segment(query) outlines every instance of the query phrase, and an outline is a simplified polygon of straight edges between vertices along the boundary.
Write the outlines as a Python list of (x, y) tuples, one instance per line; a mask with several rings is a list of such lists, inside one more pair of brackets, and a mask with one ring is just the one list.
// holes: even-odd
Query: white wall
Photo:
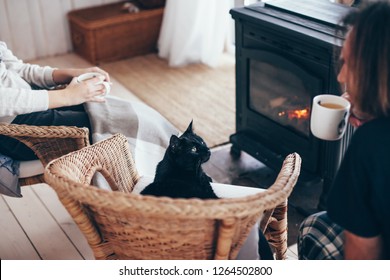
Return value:
[(5, 41), (10, 49), (21, 59), (26, 60), (66, 53), (72, 50), (68, 21), (66, 16), (68, 12), (75, 9), (115, 2), (119, 2), (121, 0), (0, 0), (0, 40)]
[[(24, 60), (29, 60), (66, 53), (72, 50), (67, 13), (71, 10), (115, 2), (119, 2), (124, 0), (0, 0), (0, 41), (4, 41), (17, 57)], [(255, 2), (260, 0), (235, 0), (235, 6), (241, 6)], [(234, 22), (232, 21), (232, 29)]]

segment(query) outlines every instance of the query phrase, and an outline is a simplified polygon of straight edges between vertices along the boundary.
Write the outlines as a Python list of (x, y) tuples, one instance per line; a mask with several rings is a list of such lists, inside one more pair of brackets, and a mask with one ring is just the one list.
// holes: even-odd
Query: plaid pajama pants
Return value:
[(298, 258), (301, 260), (334, 260), (343, 259), (343, 242), (344, 244), (343, 228), (332, 222), (325, 211), (311, 215), (308, 217), (301, 223), (299, 231), (298, 242)]

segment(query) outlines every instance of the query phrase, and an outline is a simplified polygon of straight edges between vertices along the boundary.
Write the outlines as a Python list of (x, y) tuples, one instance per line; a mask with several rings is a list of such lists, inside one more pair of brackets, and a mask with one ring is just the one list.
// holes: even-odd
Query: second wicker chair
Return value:
[[(2, 135), (14, 138), (20, 141), (32, 149), (37, 156), (43, 166), (52, 160), (70, 152), (74, 151), (89, 145), (88, 133), (89, 133), (87, 128), (81, 128), (70, 126), (42, 126), (24, 125), (0, 123), (0, 135)], [(43, 181), (43, 174), (34, 174), (28, 177), (22, 178), (19, 180), (20, 186), (36, 184), (45, 182)]]

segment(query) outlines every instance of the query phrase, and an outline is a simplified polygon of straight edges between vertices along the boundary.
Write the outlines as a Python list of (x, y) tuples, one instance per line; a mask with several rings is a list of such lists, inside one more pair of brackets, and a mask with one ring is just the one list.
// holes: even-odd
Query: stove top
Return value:
[(287, 0), (271, 0), (264, 3), (260, 2), (252, 5), (245, 6), (245, 8), (295, 24), (307, 27), (330, 35), (335, 35), (335, 30), (340, 24), (341, 19), (352, 9), (351, 7), (335, 3), (330, 2), (327, 0), (293, 0), (295, 1)]

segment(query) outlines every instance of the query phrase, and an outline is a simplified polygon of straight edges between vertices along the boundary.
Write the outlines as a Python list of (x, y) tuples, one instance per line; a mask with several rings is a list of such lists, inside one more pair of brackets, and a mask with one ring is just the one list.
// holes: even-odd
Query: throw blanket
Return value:
[[(117, 133), (122, 133), (127, 137), (132, 155), (137, 167), (139, 174), (154, 177), (157, 164), (162, 159), (172, 134), (178, 135), (179, 131), (174, 126), (155, 110), (145, 104), (138, 102), (132, 102), (114, 97), (108, 96), (105, 103), (86, 103), (85, 107), (91, 121), (92, 129), (92, 141), (95, 143)], [(0, 154), (0, 194), (17, 197), (22, 197), (18, 182), (19, 172), (19, 162)], [(105, 189), (110, 189), (106, 180), (100, 175), (95, 178), (94, 183), (98, 186)]]
[[(138, 171), (141, 176), (145, 175), (154, 177), (157, 164), (162, 159), (166, 149), (169, 144), (169, 140), (172, 134), (178, 135), (179, 131), (173, 125), (160, 114), (152, 108), (140, 102), (132, 102), (112, 96), (108, 96), (105, 103), (86, 103), (85, 107), (91, 121), (92, 131), (92, 138), (93, 144), (107, 138), (116, 133), (122, 133), (127, 137), (132, 155)], [(102, 180), (104, 178), (99, 176), (95, 183), (102, 188), (108, 187)]]

